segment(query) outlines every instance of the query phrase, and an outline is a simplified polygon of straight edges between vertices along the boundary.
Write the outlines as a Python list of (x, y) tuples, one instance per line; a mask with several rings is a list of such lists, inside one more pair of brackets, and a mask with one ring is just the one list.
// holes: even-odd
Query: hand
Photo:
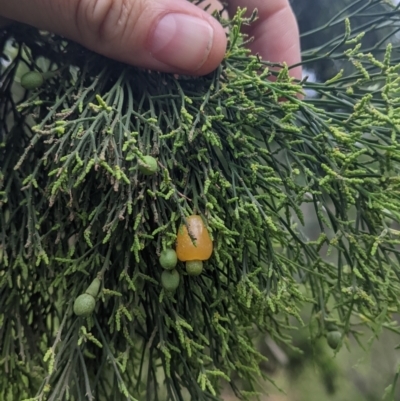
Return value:
[[(140, 67), (166, 72), (196, 75), (204, 75), (214, 70), (223, 59), (226, 48), (226, 35), (221, 25), (205, 11), (185, 0), (0, 0), (0, 17), (21, 22), (62, 35), (81, 44), (90, 49), (111, 58)], [(297, 24), (288, 0), (229, 0), (229, 11), (232, 15), (238, 7), (246, 7), (249, 15), (256, 7), (259, 12), (259, 19), (245, 32), (256, 38), (251, 45), (251, 50), (258, 53), (263, 59), (274, 62), (285, 62), (289, 65), (300, 62), (300, 48)], [(292, 69), (292, 75), (301, 79), (301, 68)]]

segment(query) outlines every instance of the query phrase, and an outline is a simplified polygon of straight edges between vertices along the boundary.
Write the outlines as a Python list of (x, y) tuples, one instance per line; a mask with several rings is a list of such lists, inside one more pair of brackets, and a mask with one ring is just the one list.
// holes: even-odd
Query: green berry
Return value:
[(335, 323), (331, 322), (327, 322), (326, 325), (326, 327), (327, 331), (331, 332), (332, 331), (338, 331), (338, 327)]
[(189, 275), (193, 276), (197, 276), (201, 274), (203, 269), (203, 262), (199, 260), (196, 260), (192, 261), (187, 261), (186, 264), (186, 270), (188, 274)]
[(85, 293), (90, 295), (95, 298), (97, 297), (100, 288), (101, 282), (99, 278), (95, 278), (85, 292)]
[(171, 270), (175, 268), (177, 264), (177, 255), (174, 249), (166, 249), (161, 252), (159, 260), (160, 264), (164, 269)]
[(94, 312), (96, 302), (94, 297), (92, 295), (86, 294), (80, 294), (75, 300), (73, 308), (74, 312), (77, 316), (81, 316), (86, 317), (92, 314), (93, 310)]
[(22, 76), (20, 82), (22, 87), (28, 90), (36, 89), (37, 88), (41, 86), (44, 82), (44, 78), (42, 74), (38, 72), (34, 71), (29, 71), (31, 72), (28, 72)]
[(330, 347), (331, 348), (335, 350), (336, 350), (341, 340), (342, 336), (341, 332), (337, 331), (329, 331), (327, 335), (327, 342)]
[(152, 175), (156, 173), (158, 168), (157, 160), (153, 157), (148, 155), (143, 157), (143, 159), (139, 160), (139, 170), (145, 175)]
[(166, 291), (171, 292), (175, 291), (178, 287), (180, 282), (180, 276), (177, 270), (164, 270), (161, 276), (161, 283), (163, 287)]

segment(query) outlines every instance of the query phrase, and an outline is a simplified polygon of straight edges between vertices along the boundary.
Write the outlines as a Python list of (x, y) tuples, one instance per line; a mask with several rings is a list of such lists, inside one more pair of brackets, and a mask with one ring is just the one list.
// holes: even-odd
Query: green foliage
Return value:
[[(399, 65), (391, 61), (392, 45), (388, 45), (380, 57), (359, 52), (360, 36), (351, 34), (349, 22), (344, 36), (336, 40), (346, 46), (346, 58), (356, 67), (352, 76), (338, 76), (324, 84), (311, 86), (322, 95), (313, 102), (298, 99), (301, 84), (292, 81), (286, 68), (276, 75), (268, 63), (248, 54), (239, 26), (248, 22), (239, 12), (229, 24), (229, 47), (222, 65), (206, 78), (180, 77), (134, 69), (99, 57), (63, 39), (19, 25), (3, 32), (0, 42), (4, 47), (8, 37), (15, 37), (17, 55), (1, 75), (0, 118), (0, 334), (1, 352), (0, 399), (63, 400), (161, 400), (163, 388), (168, 400), (183, 400), (187, 391), (193, 401), (218, 400), (222, 384), (235, 372), (245, 384), (244, 392), (233, 381), (230, 386), (244, 399), (256, 394), (263, 357), (252, 342), (256, 333), (267, 332), (276, 342), (290, 345), (291, 317), (301, 320), (300, 312), (305, 303), (313, 306), (309, 322), (313, 338), (326, 335), (325, 320), (333, 315), (344, 336), (360, 336), (360, 325), (370, 326), (377, 334), (384, 327), (397, 331), (391, 315), (398, 311), (400, 219)], [(175, 293), (164, 291), (159, 260), (162, 249), (174, 247), (178, 226), (190, 215), (202, 214), (214, 242), (214, 252), (199, 277), (189, 277), (182, 262), (176, 264), (181, 282)], [(73, 302), (100, 273), (103, 285), (93, 314), (86, 319), (73, 315)], [(14, 94), (19, 87), (17, 71), (24, 64), (39, 71), (44, 56), (51, 77), (39, 89)], [(320, 227), (314, 239), (305, 237), (302, 226), (308, 224), (302, 208), (311, 207)], [(139, 169), (149, 155), (158, 160), (157, 173), (145, 176)]]

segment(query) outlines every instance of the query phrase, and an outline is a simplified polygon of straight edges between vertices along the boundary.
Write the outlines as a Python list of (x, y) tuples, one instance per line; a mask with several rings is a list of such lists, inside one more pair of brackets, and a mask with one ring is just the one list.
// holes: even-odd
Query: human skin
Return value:
[[(0, 18), (21, 22), (62, 35), (81, 44), (91, 50), (111, 58), (136, 66), (159, 71), (182, 74), (203, 75), (213, 71), (223, 59), (227, 43), (226, 35), (223, 28), (209, 13), (185, 0), (0, 0)], [(247, 34), (255, 38), (250, 47), (253, 53), (257, 53), (267, 61), (292, 65), (301, 61), (298, 26), (288, 0), (229, 0), (229, 12), (232, 16), (239, 7), (246, 7), (248, 15), (257, 8), (259, 17), (251, 26), (245, 28)], [(301, 80), (301, 68), (297, 67), (291, 70), (292, 76)], [(209, 0), (212, 4), (212, 9), (216, 7), (216, 0)]]

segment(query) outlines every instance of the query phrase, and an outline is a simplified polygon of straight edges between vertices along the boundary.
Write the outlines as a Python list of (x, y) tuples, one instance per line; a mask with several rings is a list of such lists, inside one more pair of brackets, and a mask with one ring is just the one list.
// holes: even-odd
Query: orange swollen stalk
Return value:
[(186, 270), (191, 275), (197, 275), (201, 274), (203, 261), (208, 260), (212, 254), (213, 246), (209, 233), (202, 219), (199, 215), (191, 215), (187, 219), (188, 228), (184, 223), (180, 227), (177, 236), (177, 243), (176, 250), (177, 256), (180, 261), (186, 262)]

